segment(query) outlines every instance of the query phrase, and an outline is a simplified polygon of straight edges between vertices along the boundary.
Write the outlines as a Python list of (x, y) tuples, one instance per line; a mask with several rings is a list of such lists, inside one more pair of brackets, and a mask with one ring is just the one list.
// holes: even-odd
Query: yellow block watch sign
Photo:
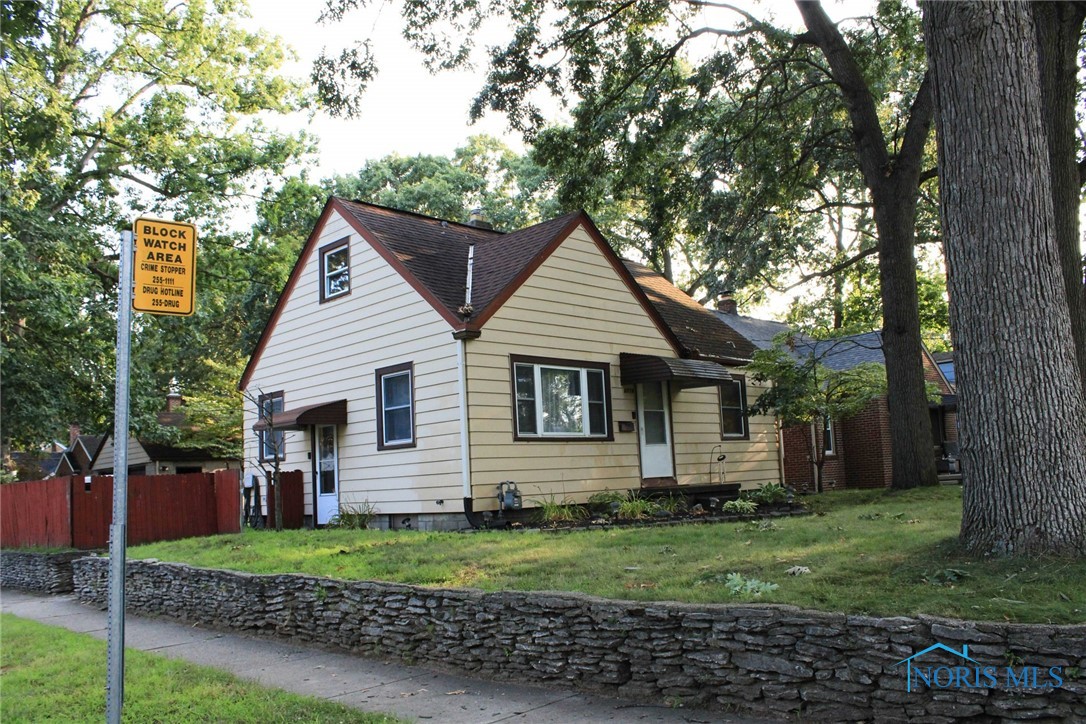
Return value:
[(194, 313), (196, 257), (196, 226), (187, 223), (144, 218), (134, 221), (135, 254), (133, 310), (152, 314), (188, 316)]

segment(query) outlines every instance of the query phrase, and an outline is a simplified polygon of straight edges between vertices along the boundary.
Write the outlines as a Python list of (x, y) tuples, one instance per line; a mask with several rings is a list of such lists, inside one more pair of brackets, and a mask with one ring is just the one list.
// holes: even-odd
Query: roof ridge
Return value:
[(344, 197), (333, 195), (334, 198), (343, 203), (364, 206), (402, 216), (411, 216), (423, 219), (457, 226), (476, 231), (490, 232), (496, 235), (503, 236), (509, 233), (498, 229), (475, 226), (469, 223), (460, 222), (433, 216), (414, 211), (399, 209), (371, 202), (351, 199)]

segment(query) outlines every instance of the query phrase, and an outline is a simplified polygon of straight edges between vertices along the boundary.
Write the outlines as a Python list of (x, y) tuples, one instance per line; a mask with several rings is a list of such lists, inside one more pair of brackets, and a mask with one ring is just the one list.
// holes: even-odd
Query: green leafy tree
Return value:
[[(772, 386), (765, 390), (751, 408), (752, 414), (773, 414), (782, 427), (800, 426), (822, 430), (827, 420), (840, 421), (856, 415), (872, 400), (886, 393), (885, 367), (876, 363), (864, 363), (846, 370), (836, 370), (823, 365), (821, 360), (835, 348), (832, 341), (813, 345), (806, 343), (797, 344), (794, 336), (777, 340), (774, 347), (756, 352), (753, 361), (747, 368), (757, 381), (772, 381)], [(826, 460), (824, 444), (815, 445), (809, 434), (802, 436), (807, 445), (809, 457), (814, 463), (816, 470), (816, 492), (822, 492), (823, 468)]]
[[(246, 5), (235, 0), (192, 0), (180, 4), (158, 0), (98, 1), (45, 0), (4, 4), (0, 136), (0, 232), (4, 285), (0, 331), (5, 441), (27, 445), (56, 435), (72, 421), (103, 432), (110, 416), (113, 383), (118, 232), (140, 214), (182, 218), (208, 230), (222, 226), (235, 203), (248, 196), (262, 175), (277, 174), (309, 147), (304, 137), (272, 133), (260, 120), (263, 113), (295, 110), (303, 101), (300, 89), (276, 74), (285, 54), (278, 41), (242, 28)], [(133, 422), (137, 432), (153, 418), (172, 376), (187, 377), (175, 369), (212, 348), (226, 305), (207, 292), (215, 285), (201, 287), (196, 319), (178, 321), (140, 315), (134, 325)], [(201, 283), (213, 273), (227, 276), (235, 270), (210, 272), (215, 251), (200, 249)], [(171, 334), (183, 331), (187, 338), (168, 345)]]
[(483, 135), (472, 137), (450, 157), (427, 155), (408, 157), (392, 155), (368, 163), (355, 175), (337, 177), (322, 184), (337, 195), (456, 221), (467, 222), (472, 210), (477, 209), (497, 228), (507, 230), (522, 228), (557, 213), (546, 172), (527, 157), (515, 153), (499, 140)]

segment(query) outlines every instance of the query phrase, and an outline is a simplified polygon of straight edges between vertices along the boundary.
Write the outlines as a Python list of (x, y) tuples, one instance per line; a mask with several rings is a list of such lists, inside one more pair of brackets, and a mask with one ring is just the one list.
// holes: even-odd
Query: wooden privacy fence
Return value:
[[(303, 473), (299, 471), (283, 471), (279, 474), (282, 485), (282, 499), (283, 525), (284, 529), (301, 529), (304, 524), (304, 494)], [(273, 528), (275, 523), (274, 504), (274, 495), (275, 485), (269, 482), (267, 486), (264, 512), (266, 519), (266, 527)]]
[[(81, 475), (47, 480), (0, 485), (0, 547), (69, 547), (81, 549), (105, 548), (108, 544), (113, 502), (113, 477), (91, 477), (88, 483)], [(239, 471), (214, 472), (177, 475), (133, 476), (128, 479), (127, 541), (129, 545), (197, 536), (239, 532), (241, 513)]]

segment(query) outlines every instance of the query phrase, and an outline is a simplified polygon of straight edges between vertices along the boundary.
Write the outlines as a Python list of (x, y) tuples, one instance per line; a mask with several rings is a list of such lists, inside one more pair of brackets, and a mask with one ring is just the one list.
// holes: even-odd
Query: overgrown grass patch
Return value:
[[(386, 715), (361, 712), (333, 703), (268, 688), (241, 680), (224, 672), (132, 650), (126, 650), (124, 722), (250, 722), (260, 724), (271, 722), (345, 722), (361, 724), (391, 724), (402, 721)], [(106, 642), (84, 635), (3, 614), (0, 618), (0, 645), (2, 649), (3, 695), (0, 699), (0, 719), (6, 724), (49, 721), (66, 722), (101, 721), (105, 714)]]
[[(607, 598), (727, 603), (755, 599), (732, 595), (725, 584), (728, 573), (779, 585), (755, 600), (827, 610), (878, 615), (930, 614), (984, 620), (1065, 623), (1086, 622), (1086, 561), (1079, 559), (988, 559), (967, 555), (956, 545), (961, 513), (961, 488), (943, 487), (904, 491), (843, 491), (805, 498), (814, 515), (737, 523), (574, 531), (560, 533), (520, 532), (431, 533), (414, 531), (250, 531), (240, 534), (133, 547), (131, 556), (260, 573), (296, 572), (345, 579), (380, 580), (429, 586), (472, 587), (487, 590), (537, 590), (578, 591)], [(788, 575), (792, 567), (809, 567), (810, 574)]]

